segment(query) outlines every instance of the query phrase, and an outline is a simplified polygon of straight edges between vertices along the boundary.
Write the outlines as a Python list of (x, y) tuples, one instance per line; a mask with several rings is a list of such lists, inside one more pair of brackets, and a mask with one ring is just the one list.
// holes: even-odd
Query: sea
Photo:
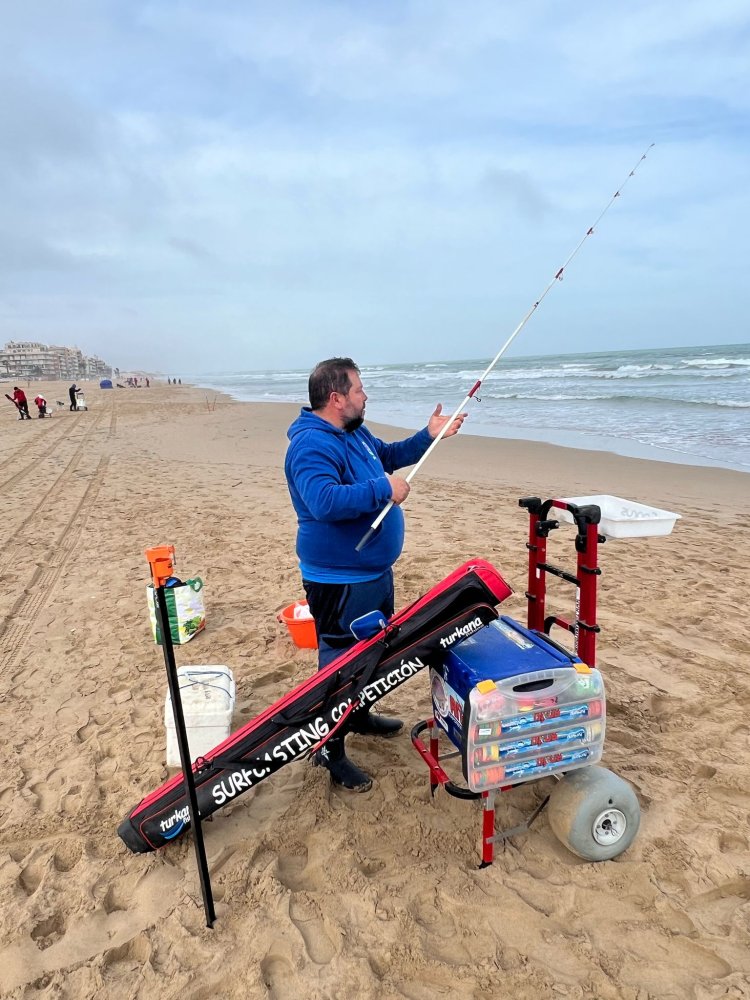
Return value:
[[(514, 357), (503, 356), (465, 409), (470, 413), (463, 432), (494, 437), (539, 441), (633, 457), (750, 471), (750, 344)], [(438, 401), (446, 413), (455, 411), (492, 359), (361, 365), (361, 376), (368, 396), (367, 420), (412, 429), (422, 427)], [(295, 369), (194, 374), (189, 381), (245, 401), (306, 403), (308, 369)]]

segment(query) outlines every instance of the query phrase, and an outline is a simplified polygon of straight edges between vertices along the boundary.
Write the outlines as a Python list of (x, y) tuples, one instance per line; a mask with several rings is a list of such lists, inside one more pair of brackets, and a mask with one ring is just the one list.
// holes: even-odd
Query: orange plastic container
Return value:
[(283, 609), (277, 616), (278, 621), (285, 624), (293, 641), (298, 648), (316, 649), (318, 644), (315, 623), (312, 618), (294, 618), (294, 607), (307, 606), (307, 600), (298, 600)]

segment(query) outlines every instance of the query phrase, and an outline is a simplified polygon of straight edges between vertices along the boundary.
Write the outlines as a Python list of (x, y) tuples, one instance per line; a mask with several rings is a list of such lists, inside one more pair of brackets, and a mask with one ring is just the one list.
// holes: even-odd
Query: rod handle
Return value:
[(360, 551), (367, 545), (374, 535), (376, 531), (376, 526), (371, 526), (365, 534), (360, 540), (355, 547), (355, 551), (358, 552)]

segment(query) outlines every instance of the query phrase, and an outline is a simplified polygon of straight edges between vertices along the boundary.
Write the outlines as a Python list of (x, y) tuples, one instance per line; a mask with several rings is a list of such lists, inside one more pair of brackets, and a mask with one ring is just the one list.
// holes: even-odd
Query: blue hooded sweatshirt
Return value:
[(401, 553), (404, 539), (404, 517), (399, 505), (394, 505), (368, 544), (358, 553), (355, 547), (370, 528), (376, 515), (391, 498), (391, 486), (385, 474), (418, 462), (432, 441), (426, 427), (404, 441), (388, 444), (373, 436), (364, 425), (351, 433), (337, 428), (304, 406), (287, 433), (290, 443), (286, 453), (285, 471), (293, 505), (298, 519), (297, 550), (303, 579), (321, 583), (360, 582), (376, 579), (392, 566)]

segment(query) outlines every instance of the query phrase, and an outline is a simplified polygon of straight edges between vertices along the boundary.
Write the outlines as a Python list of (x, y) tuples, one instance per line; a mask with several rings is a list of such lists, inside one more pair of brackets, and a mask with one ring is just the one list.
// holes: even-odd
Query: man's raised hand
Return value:
[[(440, 434), (441, 430), (450, 420), (450, 415), (446, 416), (442, 415), (442, 404), (438, 403), (434, 411), (430, 417), (427, 426), (428, 432), (433, 440)], [(455, 435), (460, 429), (468, 413), (464, 412), (459, 414), (443, 434), (443, 438)]]

